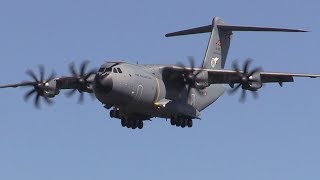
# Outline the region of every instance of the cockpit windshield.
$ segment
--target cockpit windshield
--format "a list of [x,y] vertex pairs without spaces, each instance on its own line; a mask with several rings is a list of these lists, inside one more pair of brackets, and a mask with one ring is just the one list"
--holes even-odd
[[113,72],[114,73],[123,73],[122,69],[118,66],[120,64],[118,63],[106,62],[108,63],[103,64],[100,68],[98,72],[102,73],[102,74],[106,73],[109,74]]
[[103,73],[108,72],[108,73],[112,71],[112,67],[116,64],[114,63],[106,63],[104,64],[100,67],[99,72]]

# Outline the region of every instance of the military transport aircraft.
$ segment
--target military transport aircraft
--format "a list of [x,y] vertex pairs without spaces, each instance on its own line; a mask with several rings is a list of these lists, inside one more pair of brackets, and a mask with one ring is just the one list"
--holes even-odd
[[319,78],[320,74],[307,74],[264,72],[259,67],[249,70],[251,60],[247,60],[241,69],[237,63],[232,63],[233,70],[228,70],[224,69],[232,35],[234,31],[266,31],[289,32],[306,32],[302,30],[264,27],[239,26],[227,25],[219,18],[215,16],[211,25],[189,29],[172,33],[166,34],[167,37],[211,32],[211,34],[202,67],[196,69],[194,59],[189,57],[190,67],[186,67],[181,62],[176,65],[156,65],[152,64],[148,65],[132,64],[122,61],[114,61],[103,63],[98,70],[86,71],[88,61],[82,62],[79,73],[73,62],[69,67],[72,76],[55,78],[54,72],[47,78],[45,78],[44,66],[39,66],[40,78],[37,77],[33,71],[27,69],[26,74],[32,78],[32,81],[8,85],[0,86],[0,88],[30,86],[32,89],[25,94],[24,99],[27,100],[33,95],[35,95],[34,103],[37,108],[41,98],[49,104],[52,104],[52,98],[59,94],[61,90],[70,89],[65,95],[70,96],[77,91],[80,93],[79,102],[83,101],[84,93],[90,93],[102,103],[106,109],[110,109],[110,117],[120,119],[122,127],[143,129],[144,120],[149,120],[154,117],[169,118],[172,125],[184,128],[193,126],[193,119],[199,119],[200,112],[216,101],[225,92],[225,83],[231,87],[229,93],[233,93],[241,88],[242,90],[240,101],[245,100],[247,90],[252,92],[255,98],[257,95],[257,90],[261,88],[264,83],[279,83],[280,87],[285,82],[293,82],[295,77],[300,77]]

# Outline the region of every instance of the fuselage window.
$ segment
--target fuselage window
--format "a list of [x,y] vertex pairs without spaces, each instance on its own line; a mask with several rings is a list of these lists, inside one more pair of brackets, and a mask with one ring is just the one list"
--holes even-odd
[[104,72],[105,68],[100,68],[98,72]]
[[113,72],[115,73],[119,73],[118,72],[116,68],[113,68]]
[[122,70],[119,68],[117,68],[118,72],[121,73],[122,73]]

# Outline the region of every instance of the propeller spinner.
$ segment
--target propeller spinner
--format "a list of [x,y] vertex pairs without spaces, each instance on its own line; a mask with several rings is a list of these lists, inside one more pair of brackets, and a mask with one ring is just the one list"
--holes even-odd
[[[250,90],[252,93],[254,98],[257,98],[258,96],[257,90],[262,87],[262,83],[260,78],[255,77],[255,75],[262,71],[262,68],[260,67],[254,68],[253,70],[249,71],[249,67],[252,61],[253,60],[248,58],[245,62],[243,67],[243,71],[240,71],[239,65],[237,61],[233,62],[232,66],[233,68],[237,73],[237,82],[239,82],[239,84],[237,86],[231,85],[232,89],[231,89],[227,92],[230,94],[234,94],[241,86],[242,90],[241,95],[239,100],[240,102],[244,102],[246,98],[246,90]],[[252,86],[255,85],[257,86]]]
[[80,66],[80,71],[78,72],[74,63],[72,62],[69,66],[69,70],[72,76],[77,79],[77,84],[75,89],[72,89],[65,94],[67,95],[65,96],[70,97],[75,94],[77,90],[80,94],[79,96],[78,103],[83,103],[84,99],[84,92],[88,92],[91,93],[92,97],[94,97],[91,86],[90,86],[92,82],[89,80],[90,76],[96,73],[96,70],[91,70],[88,72],[86,72],[87,67],[89,63],[89,61],[83,61]]
[[183,69],[182,71],[182,75],[183,83],[186,85],[188,85],[187,89],[188,95],[189,95],[192,88],[194,88],[198,93],[202,95],[203,94],[202,89],[204,89],[198,86],[197,87],[197,83],[200,83],[205,80],[197,76],[203,71],[199,70],[195,70],[195,61],[194,57],[188,57],[188,62],[189,60],[191,70],[184,65],[184,64],[180,62],[176,65]]
[[32,78],[35,81],[25,85],[34,87],[24,95],[24,100],[27,101],[28,101],[33,94],[37,94],[35,95],[34,104],[37,109],[38,108],[40,107],[40,101],[41,97],[47,104],[51,105],[53,102],[48,96],[48,91],[55,91],[47,83],[55,77],[55,73],[53,70],[50,76],[46,79],[45,78],[45,72],[44,67],[43,65],[39,65],[39,68],[40,78],[37,78],[37,77],[33,71],[29,69],[29,70],[26,71],[26,74]]

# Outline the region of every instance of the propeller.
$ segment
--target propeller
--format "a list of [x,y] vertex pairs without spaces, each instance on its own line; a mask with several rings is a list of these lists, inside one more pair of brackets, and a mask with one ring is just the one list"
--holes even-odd
[[204,80],[198,77],[197,76],[203,71],[201,70],[195,70],[195,61],[194,57],[190,56],[189,55],[188,59],[190,66],[190,68],[188,68],[182,63],[180,62],[176,65],[183,69],[182,71],[182,75],[183,83],[186,85],[188,85],[187,89],[188,95],[189,95],[192,88],[193,88],[200,93],[198,94],[203,94],[202,90],[203,89],[198,86],[196,86],[196,83],[199,83]]
[[69,91],[66,94],[67,97],[70,97],[75,94],[77,90],[80,94],[79,96],[78,103],[83,103],[84,99],[84,92],[88,92],[91,93],[92,97],[93,99],[94,97],[94,95],[92,93],[93,92],[90,86],[91,82],[90,83],[89,78],[91,75],[96,73],[96,70],[91,70],[88,72],[86,72],[87,67],[89,63],[89,61],[83,61],[80,65],[79,70],[80,68],[79,72],[77,69],[74,62],[70,63],[69,66],[69,70],[72,76],[73,77],[77,79],[76,82],[76,88]]
[[259,78],[253,78],[253,75],[262,71],[262,68],[260,67],[255,68],[250,71],[249,72],[249,67],[252,61],[253,60],[249,58],[245,61],[242,72],[240,70],[239,65],[237,61],[233,62],[232,66],[233,70],[235,70],[237,74],[237,78],[236,81],[240,83],[236,86],[233,85],[235,84],[229,85],[233,88],[228,91],[229,94],[234,94],[241,86],[242,90],[241,95],[239,100],[240,102],[244,102],[246,100],[247,92],[246,90],[250,90],[251,91],[254,98],[256,99],[258,96],[257,88],[258,89],[262,86],[258,87],[252,87],[251,84],[253,83],[257,83],[262,85],[261,83],[261,79]]
[[24,95],[24,100],[27,101],[28,101],[33,94],[35,94],[34,103],[34,104],[36,108],[40,108],[40,101],[41,97],[48,105],[51,105],[53,102],[54,101],[47,96],[45,95],[46,91],[55,91],[51,87],[46,84],[55,77],[55,73],[54,70],[46,80],[45,77],[45,72],[44,67],[43,65],[39,65],[39,69],[40,77],[38,78],[33,71],[29,69],[29,70],[26,71],[26,74],[31,77],[34,82],[31,83],[26,85],[27,86],[32,86],[33,88]]

